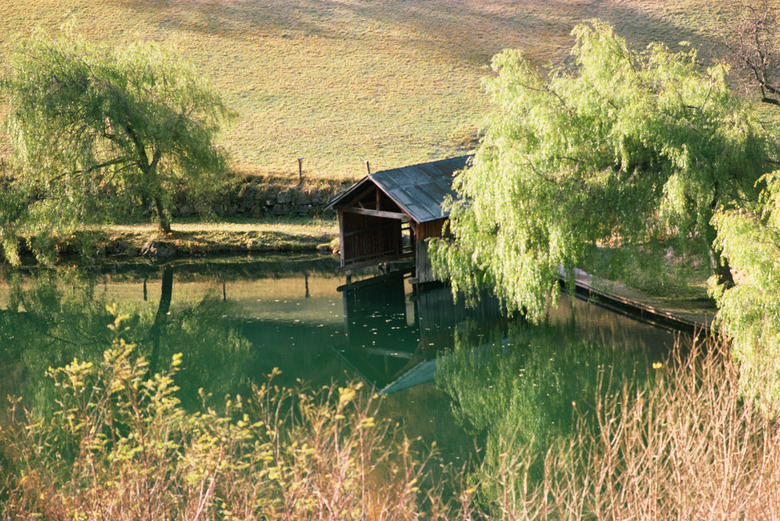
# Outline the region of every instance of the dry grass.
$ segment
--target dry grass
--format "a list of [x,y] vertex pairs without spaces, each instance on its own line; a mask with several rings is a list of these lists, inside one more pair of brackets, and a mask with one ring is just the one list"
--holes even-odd
[[[696,346],[689,355],[678,355],[667,365],[657,364],[655,385],[643,389],[627,381],[622,392],[598,397],[595,406],[595,426],[581,422],[574,437],[553,443],[546,454],[536,454],[516,444],[512,432],[504,433],[500,441],[498,464],[482,474],[491,477],[484,485],[498,491],[485,502],[498,519],[525,519],[610,520],[641,519],[780,520],[780,432],[777,419],[772,419],[756,402],[742,396],[738,383],[739,371],[721,347],[708,344]],[[540,483],[529,482],[529,469],[541,460],[545,470]]]
[[[597,16],[610,22],[636,46],[659,40],[673,44],[686,39],[710,54],[716,46],[708,26],[718,13],[718,0],[601,0],[423,0],[411,2],[402,0],[297,0],[266,2],[251,0],[6,0],[0,4],[0,71],[4,67],[11,36],[28,34],[38,24],[52,31],[69,20],[88,38],[119,44],[139,40],[157,40],[174,47],[193,60],[223,93],[240,117],[225,137],[237,171],[297,174],[297,157],[305,157],[304,168],[309,176],[354,177],[364,174],[363,159],[369,159],[374,170],[458,154],[480,125],[487,102],[479,79],[489,73],[489,57],[506,47],[521,48],[535,63],[559,62],[567,53],[573,41],[569,33],[575,24]],[[1,140],[0,149],[7,149],[7,140]]]

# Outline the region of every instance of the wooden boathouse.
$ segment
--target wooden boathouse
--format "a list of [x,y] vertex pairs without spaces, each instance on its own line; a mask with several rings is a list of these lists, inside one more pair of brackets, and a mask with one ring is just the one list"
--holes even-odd
[[434,281],[428,251],[427,239],[442,236],[443,227],[449,216],[448,212],[443,209],[442,204],[447,195],[455,196],[452,183],[455,173],[465,168],[471,156],[462,156],[454,158],[392,169],[369,174],[332,200],[325,208],[337,210],[340,230],[340,257],[342,269],[346,270],[378,264],[405,261],[414,261],[414,274],[413,283],[424,283]]

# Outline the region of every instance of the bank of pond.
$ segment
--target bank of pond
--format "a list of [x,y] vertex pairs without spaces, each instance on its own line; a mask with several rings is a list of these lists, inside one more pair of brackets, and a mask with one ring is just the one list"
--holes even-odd
[[[185,260],[163,265],[110,264],[84,269],[77,268],[4,270],[0,288],[0,393],[22,397],[17,407],[38,410],[42,417],[54,416],[61,390],[46,371],[78,361],[99,365],[110,346],[133,344],[132,358],[144,357],[146,375],[165,372],[176,359],[175,397],[187,415],[224,405],[225,396],[253,397],[258,389],[308,389],[318,396],[329,388],[327,402],[340,411],[352,391],[378,403],[376,422],[384,421],[418,443],[424,453],[434,442],[438,452],[434,474],[446,467],[462,469],[460,492],[454,483],[436,494],[461,502],[460,516],[483,514],[509,519],[508,510],[528,508],[536,500],[541,512],[554,512],[552,497],[528,490],[545,489],[556,472],[565,473],[564,459],[577,470],[588,455],[571,456],[563,440],[609,437],[612,424],[626,426],[638,396],[646,399],[680,370],[675,365],[696,343],[689,337],[658,328],[565,295],[541,324],[530,324],[521,316],[505,316],[499,303],[487,293],[471,306],[454,300],[448,287],[413,288],[402,273],[361,272],[353,274],[348,285],[331,257],[291,255]],[[584,513],[597,506],[576,495],[585,493],[570,480],[566,490]],[[511,488],[526,500],[508,505],[506,491]],[[621,451],[618,466],[625,475],[630,459]],[[0,425],[10,425],[10,406],[3,408]],[[604,475],[601,484],[587,483],[587,490],[609,487]],[[345,416],[364,425],[368,416]],[[436,509],[426,502],[418,509]],[[627,417],[606,418],[612,413]]]

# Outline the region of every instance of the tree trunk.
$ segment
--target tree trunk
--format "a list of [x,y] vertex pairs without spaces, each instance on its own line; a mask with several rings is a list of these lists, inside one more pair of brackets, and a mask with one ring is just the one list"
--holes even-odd
[[157,196],[155,196],[154,200],[159,222],[158,230],[163,233],[171,233],[171,228],[170,221],[166,215],[164,209],[161,199]]
[[[717,231],[712,224],[709,224],[705,236],[708,242],[709,253],[712,273],[716,276],[718,285],[725,285],[726,289],[735,286],[734,281],[727,258],[723,257],[713,246],[717,238]],[[712,215],[716,214],[718,210],[719,194],[719,184],[717,180],[713,183],[715,196],[710,206]]]
[[716,253],[714,255],[714,261],[713,274],[716,275],[718,285],[725,285],[726,289],[731,288],[735,285],[728,259]]
[[730,265],[727,258],[721,255],[721,253],[713,247],[715,241],[717,236],[717,232],[711,225],[707,231],[708,251],[711,273],[716,276],[718,285],[725,285],[726,289],[734,286],[734,280],[731,272]]

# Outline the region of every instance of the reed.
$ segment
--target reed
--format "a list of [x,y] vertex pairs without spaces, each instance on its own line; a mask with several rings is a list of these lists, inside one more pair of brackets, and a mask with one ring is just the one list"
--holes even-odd
[[[516,444],[513,432],[504,432],[499,441],[499,460],[489,469],[482,468],[482,474],[491,476],[490,488],[497,491],[486,502],[486,508],[495,519],[510,520],[526,519],[611,520],[634,519],[735,519],[772,520],[780,518],[780,431],[777,420],[770,417],[752,400],[743,398],[738,383],[738,369],[728,356],[724,346],[709,341],[697,342],[689,353],[678,352],[665,364],[655,364],[655,381],[653,386],[638,388],[627,381],[618,393],[597,394],[594,413],[595,422],[580,421],[572,436],[551,442],[546,452],[533,453]],[[529,472],[540,458],[545,470],[541,480],[534,483]]]

